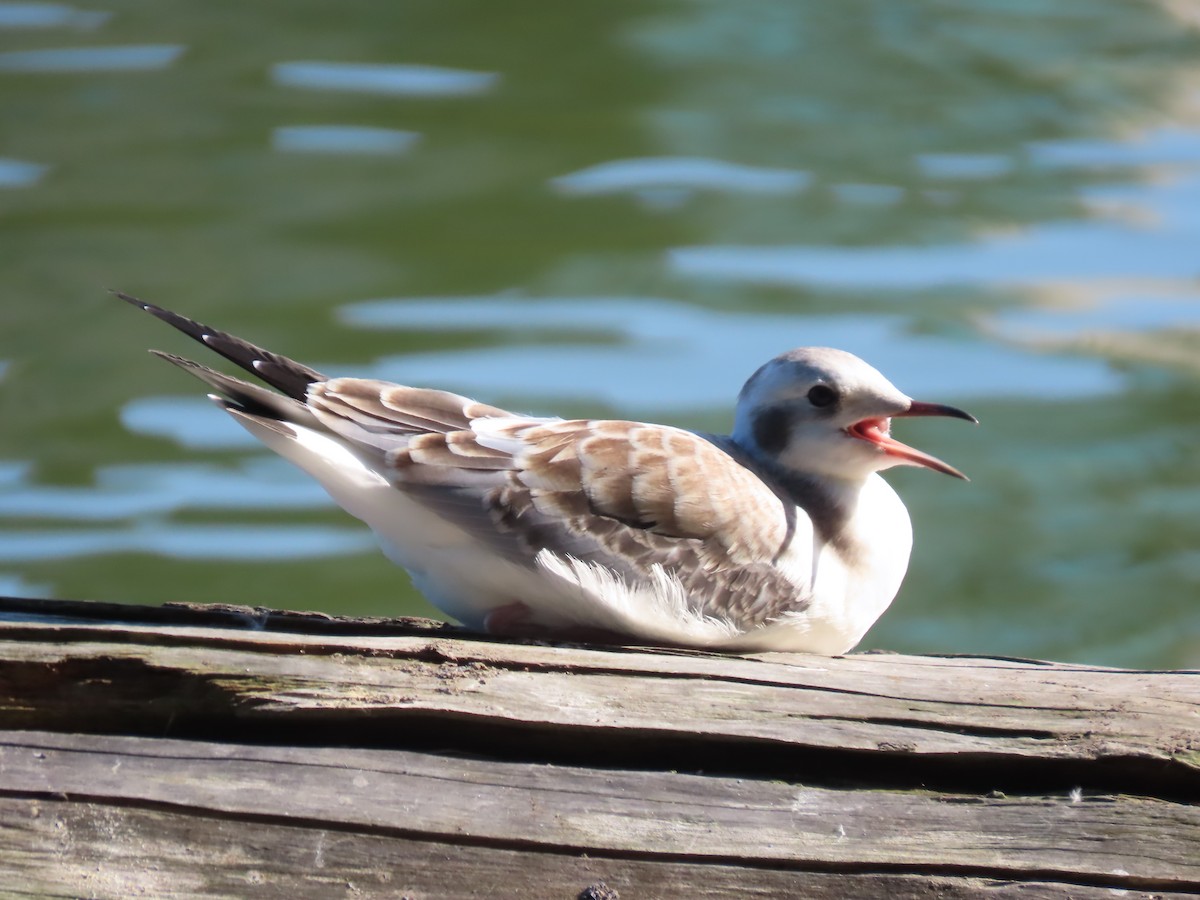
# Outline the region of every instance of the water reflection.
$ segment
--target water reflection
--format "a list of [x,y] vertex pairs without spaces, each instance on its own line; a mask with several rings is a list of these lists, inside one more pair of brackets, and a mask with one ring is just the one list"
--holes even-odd
[[89,29],[96,28],[106,23],[111,16],[110,12],[83,10],[64,4],[46,3],[0,3],[0,28],[19,29],[37,29],[59,27],[73,27],[81,29]]
[[[0,529],[0,564],[142,552],[198,560],[281,559],[343,556],[360,553],[375,546],[371,537],[360,528],[277,523],[255,526],[171,522],[170,515],[183,511],[288,510],[322,510],[334,504],[313,480],[277,457],[256,456],[232,466],[197,464],[120,465],[98,468],[92,485],[73,487],[38,484],[30,478],[33,466],[22,462],[0,463],[0,515],[24,527]],[[63,524],[79,522],[105,523],[84,529]]]
[[182,45],[128,45],[101,47],[76,47],[21,51],[0,52],[0,71],[13,71],[47,73],[67,73],[152,70],[167,68],[175,62],[185,49]]
[[133,434],[167,438],[182,447],[211,450],[254,447],[259,444],[246,430],[235,423],[230,416],[220,411],[209,401],[199,396],[148,396],[134,399],[122,406],[119,413],[121,424]]
[[[1123,382],[1102,360],[1049,356],[992,342],[914,333],[903,316],[808,316],[742,315],[729,310],[710,310],[657,298],[520,298],[502,295],[497,297],[377,300],[343,307],[339,316],[349,324],[374,328],[417,329],[495,329],[506,333],[497,347],[409,354],[381,359],[368,369],[373,377],[459,390],[478,395],[532,397],[545,402],[591,398],[632,414],[669,409],[730,408],[742,381],[770,356],[798,345],[836,346],[856,353],[893,378],[909,394],[952,399],[1037,393],[1063,399],[1118,391]],[[557,338],[547,346],[529,338],[549,329]]]
[[1195,236],[1109,225],[1062,223],[1036,227],[1023,235],[998,237],[971,244],[912,247],[880,247],[862,248],[831,246],[761,247],[714,246],[678,248],[667,255],[670,266],[681,275],[761,285],[796,285],[843,289],[864,288],[880,291],[918,290],[957,285],[1033,285],[1049,281],[1100,281],[1135,278],[1184,280],[1196,277],[1199,263],[1190,253],[1197,245]]
[[52,584],[32,582],[16,574],[0,572],[0,596],[23,598],[50,598],[54,596]]
[[9,461],[0,461],[0,488],[6,488],[10,486],[19,484],[27,478],[32,468],[32,464],[24,461]]
[[180,559],[203,560],[278,560],[328,558],[360,553],[374,547],[375,543],[368,533],[354,527],[295,526],[278,523],[260,526],[222,524],[218,525],[190,525],[166,521],[151,521],[127,527],[98,529],[0,530],[0,564],[130,553],[149,553]]
[[49,166],[25,161],[0,158],[0,188],[19,187],[27,187],[37,183],[48,170]]
[[1142,211],[1139,221],[1066,221],[1031,226],[1018,233],[988,237],[969,243],[947,243],[929,246],[702,246],[677,248],[668,253],[669,266],[683,276],[756,284],[805,285],[839,289],[868,288],[879,291],[916,290],[952,285],[1034,285],[1046,282],[1100,282],[1129,279],[1193,281],[1200,273],[1200,262],[1194,252],[1200,241],[1200,174],[1191,174],[1173,179],[1169,184],[1114,190],[1100,187],[1089,193],[1100,206],[1116,197]]
[[334,62],[297,61],[277,64],[272,69],[272,79],[279,85],[324,90],[345,91],[432,98],[477,95],[491,90],[500,77],[494,73],[469,71],[423,65],[342,63]]
[[862,184],[845,183],[832,185],[830,189],[837,200],[841,202],[854,205],[875,206],[887,206],[895,204],[901,201],[905,194],[905,189],[901,186],[878,184]]
[[1048,339],[1076,338],[1098,332],[1121,334],[1177,329],[1200,329],[1200,305],[1195,297],[1160,297],[1132,294],[1098,301],[1084,300],[1072,308],[1031,308],[1005,311],[990,320],[999,333],[1011,339],[1023,341],[1042,341]]
[[1103,140],[1067,140],[1030,143],[1026,149],[1034,165],[1050,168],[1099,169],[1126,167],[1141,167],[1172,164],[1200,164],[1200,133],[1179,127],[1160,127],[1133,134],[1125,141]]
[[96,470],[94,485],[75,487],[1,483],[0,515],[21,519],[57,519],[67,521],[112,521],[189,509],[229,510],[270,508],[282,510],[320,508],[331,504],[325,492],[312,480],[287,463],[275,457],[254,457],[233,468],[199,464],[173,464],[109,466]]
[[395,155],[404,153],[420,139],[420,135],[414,132],[374,127],[338,125],[322,125],[318,126],[288,126],[275,128],[272,134],[272,147],[279,152],[384,155]]
[[1008,156],[997,154],[971,154],[923,153],[917,155],[916,160],[921,174],[929,178],[947,180],[983,180],[999,178],[1009,173],[1013,168],[1013,160]]
[[714,159],[680,157],[615,160],[551,179],[551,186],[563,195],[597,195],[627,193],[642,196],[666,190],[693,191],[715,191],[757,194],[795,194],[804,190],[811,180],[811,174],[803,171],[747,166]]

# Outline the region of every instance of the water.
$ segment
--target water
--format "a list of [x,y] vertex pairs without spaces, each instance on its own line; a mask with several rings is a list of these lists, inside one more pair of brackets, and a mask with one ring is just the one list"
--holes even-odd
[[889,476],[912,510],[918,544],[903,593],[863,646],[922,652],[980,652],[1150,667],[1200,666],[1200,122],[1200,16],[1188,2],[841,2],[537,4],[458,0],[385,5],[357,1],[245,5],[0,3],[0,162],[0,592],[122,601],[226,601],[373,614],[431,612],[361,530],[302,475],[261,451],[181,374],[142,353],[149,346],[195,354],[185,341],[103,293],[114,286],[233,330],[334,374],[365,374],[453,388],[499,404],[542,413],[635,416],[725,430],[739,383],[763,360],[796,344],[835,344],[865,356],[914,397],[966,406],[984,423],[901,422],[902,437],[965,469],[971,485],[910,469]]

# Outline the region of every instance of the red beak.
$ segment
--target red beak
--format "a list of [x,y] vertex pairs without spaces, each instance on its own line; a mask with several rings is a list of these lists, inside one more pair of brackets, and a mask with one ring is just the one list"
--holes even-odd
[[[965,480],[969,480],[963,473],[939,459],[900,442],[891,437],[889,431],[889,418],[863,420],[847,430],[851,435],[874,444],[887,454],[912,464],[928,468]],[[977,424],[977,419],[964,411],[951,406],[913,401],[907,410],[893,415],[897,417],[938,416],[960,418]]]

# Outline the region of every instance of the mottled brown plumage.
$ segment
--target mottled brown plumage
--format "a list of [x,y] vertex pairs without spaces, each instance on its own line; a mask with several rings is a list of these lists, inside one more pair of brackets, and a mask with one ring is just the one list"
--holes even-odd
[[388,453],[389,474],[399,487],[437,485],[456,490],[468,483],[483,492],[480,516],[463,509],[455,519],[483,540],[495,543],[495,531],[510,539],[509,551],[531,562],[544,550],[604,566],[632,580],[645,580],[654,566],[678,577],[695,599],[695,613],[757,624],[788,608],[803,609],[794,584],[769,564],[783,548],[788,529],[784,502],[761,478],[703,437],[674,428],[632,422],[580,420],[547,422],[508,418],[504,423],[479,423],[479,429],[421,435],[404,448]]

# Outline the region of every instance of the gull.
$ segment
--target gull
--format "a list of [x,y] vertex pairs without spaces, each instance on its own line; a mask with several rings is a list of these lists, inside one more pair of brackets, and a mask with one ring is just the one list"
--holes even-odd
[[545,418],[518,415],[450,392],[365,378],[327,376],[276,353],[129,295],[116,295],[173,326],[264,382],[256,385],[179,356],[151,350],[210,386],[209,397],[257,439],[316,479],[342,508],[371,527],[387,556],[408,571],[414,583],[437,608],[471,628],[502,636],[592,640],[748,652],[774,650],[836,655],[851,651],[893,600],[905,575],[912,546],[911,522],[904,504],[877,472],[898,465],[916,465],[966,480],[957,469],[890,436],[892,418],[942,416],[977,421],[956,407],[911,400],[868,363],[843,350],[815,347],[796,348],[763,364],[738,394],[732,434],[721,436],[632,421]]

